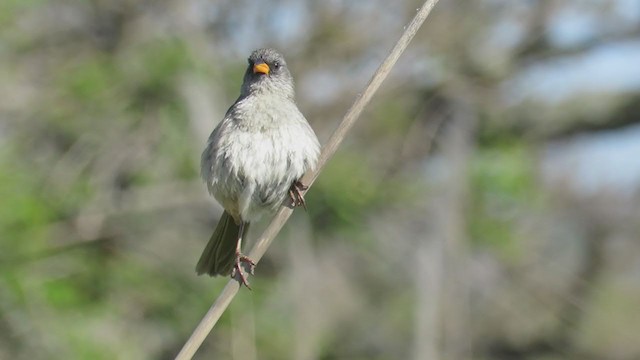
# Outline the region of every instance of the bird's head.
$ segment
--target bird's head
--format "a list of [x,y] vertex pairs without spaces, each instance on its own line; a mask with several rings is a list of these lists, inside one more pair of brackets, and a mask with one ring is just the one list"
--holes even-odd
[[256,50],[249,56],[247,69],[245,73],[244,80],[242,87],[242,95],[263,93],[268,94],[281,95],[290,98],[294,98],[294,89],[293,80],[283,56],[275,50],[270,48],[266,48]]

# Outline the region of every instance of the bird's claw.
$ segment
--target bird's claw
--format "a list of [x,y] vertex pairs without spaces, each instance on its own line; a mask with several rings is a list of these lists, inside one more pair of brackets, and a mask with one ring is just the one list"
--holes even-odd
[[247,279],[247,275],[245,273],[242,268],[243,268],[242,264],[246,264],[248,268],[247,274],[254,275],[255,266],[256,266],[255,262],[248,257],[242,254],[236,254],[235,263],[231,275],[232,278],[236,278],[240,283],[246,287],[251,290],[251,288]]
[[307,190],[309,186],[303,185],[300,181],[296,181],[292,183],[292,184],[289,190],[289,195],[292,202],[292,207],[297,207],[302,206],[307,211],[306,203],[302,192]]

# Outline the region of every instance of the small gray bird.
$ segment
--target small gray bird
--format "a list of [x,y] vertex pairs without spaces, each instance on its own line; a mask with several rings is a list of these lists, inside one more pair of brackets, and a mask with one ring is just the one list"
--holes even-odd
[[317,137],[295,103],[293,80],[283,57],[275,49],[258,49],[250,55],[239,97],[226,113],[225,117],[211,133],[201,159],[201,174],[208,187],[209,192],[221,203],[225,210],[196,267],[197,274],[237,276],[241,283],[249,287],[241,263],[247,264],[251,274],[256,263],[241,253],[241,245],[250,223],[266,213],[272,213],[289,197],[292,206],[306,206],[301,192],[307,189],[298,179],[307,171],[315,167],[318,159],[320,146]]

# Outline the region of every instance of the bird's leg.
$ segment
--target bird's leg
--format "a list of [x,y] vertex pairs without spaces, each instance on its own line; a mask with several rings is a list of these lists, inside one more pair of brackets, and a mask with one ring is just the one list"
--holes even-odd
[[243,262],[248,265],[248,273],[253,275],[255,267],[255,262],[241,252],[242,241],[244,233],[245,227],[248,224],[245,222],[241,222],[239,229],[238,238],[236,247],[235,262],[234,267],[231,274],[231,277],[236,278],[241,284],[245,286],[249,289],[251,288],[247,279],[247,275],[243,272],[242,267]]
[[302,192],[307,190],[309,188],[298,180],[294,181],[289,189],[289,195],[292,202],[292,206],[296,207],[301,205],[306,211],[306,203],[303,196]]

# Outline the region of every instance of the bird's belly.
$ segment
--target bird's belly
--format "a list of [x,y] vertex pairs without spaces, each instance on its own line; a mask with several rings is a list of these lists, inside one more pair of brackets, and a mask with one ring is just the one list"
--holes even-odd
[[228,189],[234,189],[238,212],[244,221],[251,221],[260,217],[263,213],[274,211],[283,201],[292,182],[302,176],[305,170],[305,161],[301,149],[295,149],[280,130],[271,132],[249,133],[238,134],[233,143],[228,146],[223,157],[229,172],[221,178],[220,185],[225,188],[225,193],[229,194]]

